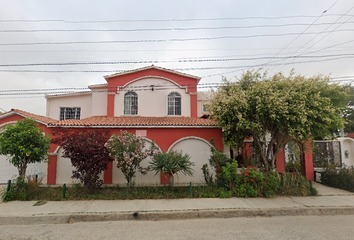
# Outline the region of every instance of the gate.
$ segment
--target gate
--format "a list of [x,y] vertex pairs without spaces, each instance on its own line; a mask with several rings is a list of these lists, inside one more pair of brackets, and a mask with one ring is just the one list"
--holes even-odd
[[314,142],[313,155],[313,164],[315,168],[322,168],[329,164],[333,164],[339,167],[342,166],[341,151],[341,145],[339,141],[316,141]]

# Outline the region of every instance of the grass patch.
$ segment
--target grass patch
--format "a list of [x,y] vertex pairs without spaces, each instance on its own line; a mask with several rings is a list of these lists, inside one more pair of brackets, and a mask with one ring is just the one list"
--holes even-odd
[[[33,191],[26,200],[37,200],[37,204],[44,203],[47,201],[77,200],[104,200],[149,199],[169,199],[190,198],[190,190],[189,186],[187,187],[176,186],[172,188],[167,186],[154,186],[132,187],[128,194],[126,188],[116,187],[104,187],[91,191],[79,185],[75,185],[71,187],[66,187],[66,191],[65,198],[63,198],[63,187],[42,187],[31,190]],[[192,188],[192,198],[219,197],[219,191],[215,187],[209,186],[196,186]]]

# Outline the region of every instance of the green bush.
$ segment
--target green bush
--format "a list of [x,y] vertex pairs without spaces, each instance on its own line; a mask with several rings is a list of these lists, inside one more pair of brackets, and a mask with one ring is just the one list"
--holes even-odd
[[214,185],[214,183],[213,174],[211,174],[209,169],[208,164],[203,164],[202,168],[201,169],[203,173],[204,179],[207,185],[210,186]]
[[215,180],[219,187],[224,187],[226,183],[221,175],[223,171],[223,167],[227,167],[227,163],[231,163],[233,160],[228,157],[220,150],[216,149],[216,148],[214,145],[214,140],[212,139],[211,138],[210,143],[214,146],[210,148],[211,154],[209,159],[209,163],[215,170]]
[[322,173],[321,178],[321,183],[328,186],[343,189],[349,191],[354,192],[354,168],[352,167],[345,167],[338,169],[337,169],[335,165],[331,164],[333,165],[328,165]]
[[18,178],[15,180],[12,181],[14,182],[10,185],[10,189],[8,192],[6,191],[3,192],[1,197],[4,202],[19,200],[24,201],[29,200],[35,198],[38,192],[40,181],[36,181],[34,178],[28,177],[27,182],[22,178]]
[[279,195],[300,196],[307,196],[313,194],[313,190],[311,193],[311,186],[308,180],[304,177],[297,174],[286,173],[282,174],[280,178],[279,191]]

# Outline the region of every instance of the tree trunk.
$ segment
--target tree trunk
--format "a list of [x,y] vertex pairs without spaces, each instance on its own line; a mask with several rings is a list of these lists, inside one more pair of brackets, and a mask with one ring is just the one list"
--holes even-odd
[[174,177],[172,173],[169,173],[168,176],[168,182],[170,187],[173,187],[174,185]]
[[26,172],[27,166],[27,164],[22,164],[24,165],[20,165],[18,169],[19,173],[19,177],[23,179],[25,179]]

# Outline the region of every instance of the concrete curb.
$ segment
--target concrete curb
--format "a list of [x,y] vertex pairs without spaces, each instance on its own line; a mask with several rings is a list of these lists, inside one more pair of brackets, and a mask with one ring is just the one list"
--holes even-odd
[[56,215],[16,216],[0,217],[0,225],[24,225],[47,224],[58,224],[80,222],[91,222],[114,221],[157,221],[174,220],[195,219],[218,218],[256,217],[263,216],[263,217],[284,216],[313,216],[336,215],[354,215],[354,207],[307,207],[305,208],[283,208],[261,209],[233,209],[211,210],[170,211],[161,211],[137,212],[97,213],[80,213]]

